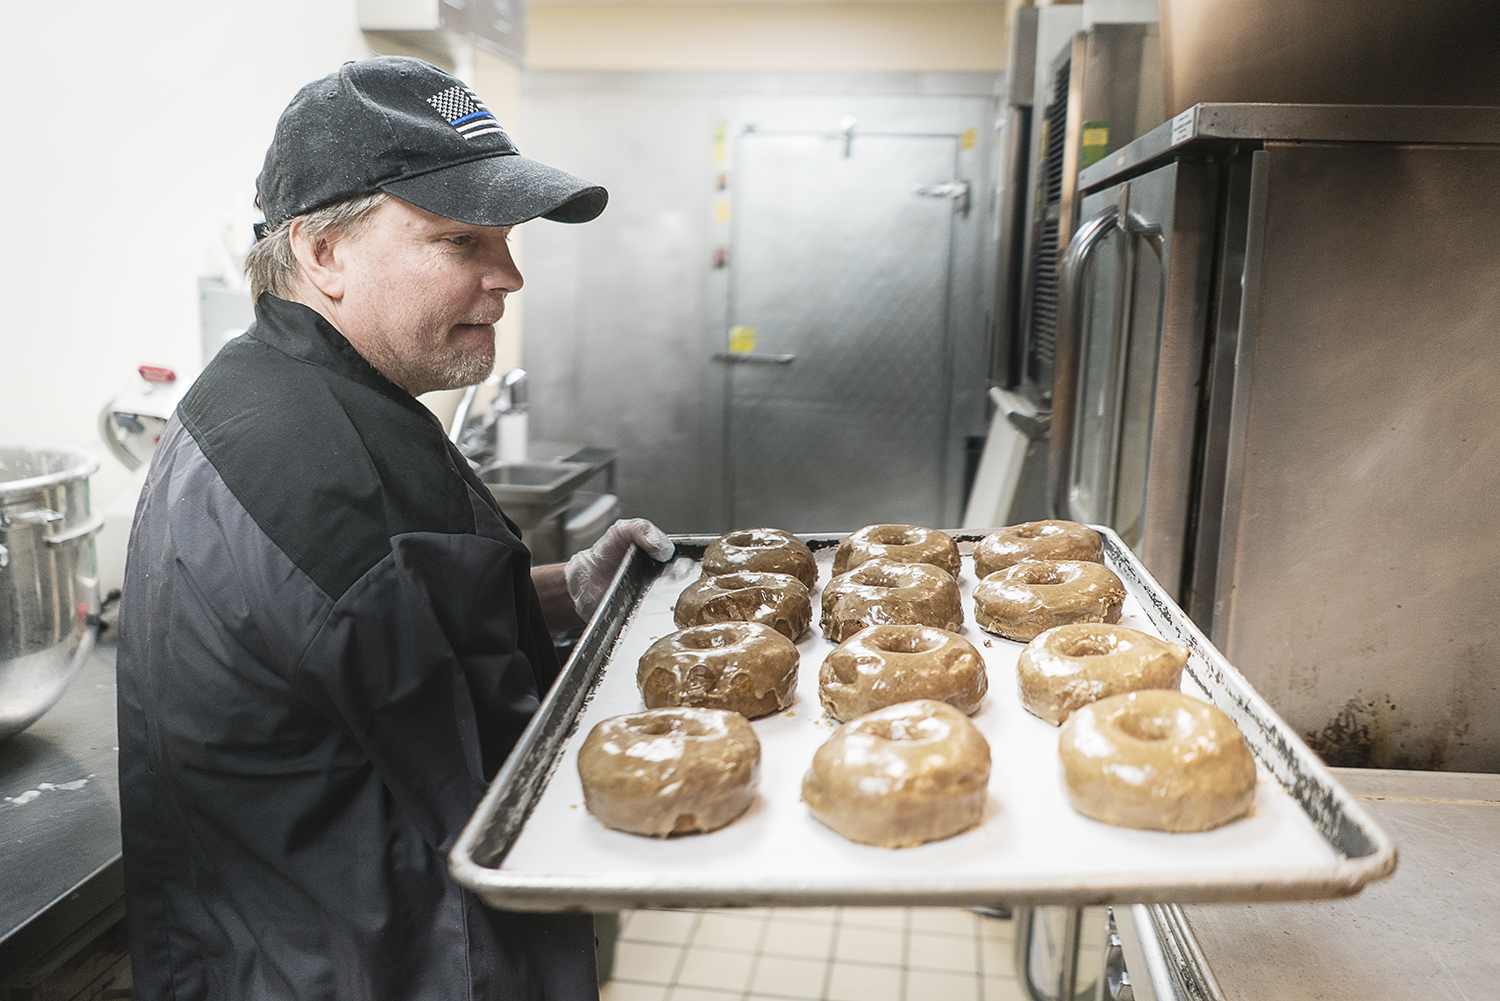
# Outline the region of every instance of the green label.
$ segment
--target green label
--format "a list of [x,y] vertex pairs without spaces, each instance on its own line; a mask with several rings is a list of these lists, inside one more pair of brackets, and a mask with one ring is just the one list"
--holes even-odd
[[1081,167],[1087,167],[1101,160],[1108,153],[1109,141],[1109,122],[1100,120],[1084,123],[1081,135]]

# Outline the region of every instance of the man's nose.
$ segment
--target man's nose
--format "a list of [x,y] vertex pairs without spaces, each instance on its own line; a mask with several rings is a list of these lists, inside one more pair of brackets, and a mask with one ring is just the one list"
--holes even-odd
[[483,280],[484,288],[488,291],[516,292],[525,284],[521,274],[515,263],[508,246],[502,244],[491,257],[486,268]]

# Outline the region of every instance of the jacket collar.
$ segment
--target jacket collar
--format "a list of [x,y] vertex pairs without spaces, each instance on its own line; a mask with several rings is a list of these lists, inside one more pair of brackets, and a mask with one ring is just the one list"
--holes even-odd
[[421,413],[441,428],[441,423],[429,410],[406,391],[389,380],[367,361],[327,319],[308,306],[263,293],[255,303],[256,321],[246,334],[293,358],[328,370],[374,390],[407,408]]

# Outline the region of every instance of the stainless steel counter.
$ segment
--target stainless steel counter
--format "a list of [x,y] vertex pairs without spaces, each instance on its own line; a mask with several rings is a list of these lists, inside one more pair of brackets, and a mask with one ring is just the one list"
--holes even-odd
[[[1179,984],[1181,996],[1239,1001],[1423,999],[1469,1001],[1500,996],[1500,832],[1500,775],[1334,768],[1337,777],[1397,842],[1401,862],[1395,876],[1350,899],[1318,903],[1182,906],[1186,934],[1165,936],[1166,966],[1191,970],[1197,958],[1208,971]],[[1150,995],[1139,989],[1148,978],[1132,969],[1139,999]],[[1133,908],[1138,922],[1146,909]]]
[[117,922],[123,914],[116,740],[115,647],[113,631],[104,635],[57,705],[26,731],[0,745],[0,982],[90,926]]

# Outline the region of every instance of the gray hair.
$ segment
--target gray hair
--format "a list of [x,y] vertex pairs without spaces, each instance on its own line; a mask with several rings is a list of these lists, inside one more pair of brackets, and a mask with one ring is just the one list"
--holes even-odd
[[301,273],[291,245],[290,232],[293,223],[302,218],[304,234],[314,241],[331,241],[356,233],[366,225],[371,214],[388,197],[384,192],[377,191],[357,195],[285,221],[266,232],[251,248],[245,262],[245,272],[250,279],[252,299],[258,299],[261,294],[267,292],[279,298],[290,299],[294,296],[296,282]]

